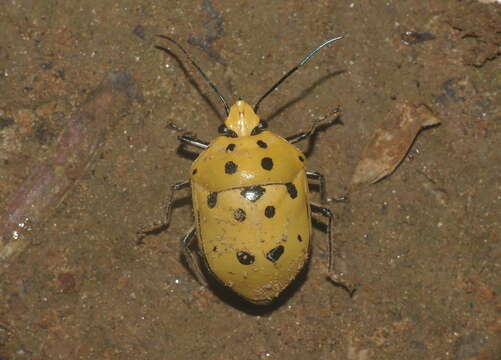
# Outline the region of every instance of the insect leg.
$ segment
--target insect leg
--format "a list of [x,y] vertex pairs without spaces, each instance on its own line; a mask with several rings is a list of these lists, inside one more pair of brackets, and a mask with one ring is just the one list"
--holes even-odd
[[327,202],[326,201],[325,183],[325,179],[323,175],[317,172],[313,171],[306,171],[306,174],[307,178],[312,179],[318,180],[319,184],[319,189],[321,201],[323,203]]
[[328,218],[327,237],[329,258],[328,259],[328,268],[329,274],[333,272],[334,251],[334,247],[332,234],[333,220],[333,215],[330,209],[317,205],[313,203],[310,203],[310,206],[312,213],[316,213]]
[[313,124],[308,131],[299,133],[291,136],[288,136],[284,139],[287,141],[292,144],[293,144],[302,140],[312,135],[315,131],[318,126],[317,124]]
[[199,265],[198,260],[196,256],[190,248],[195,238],[196,231],[195,226],[192,226],[188,233],[184,235],[181,241],[183,245],[184,255],[190,269],[194,274],[197,280],[201,285],[208,286],[207,282]]
[[150,225],[142,227],[137,233],[137,243],[141,244],[143,239],[147,236],[153,234],[159,233],[164,230],[169,226],[171,215],[172,210],[174,193],[177,191],[189,186],[190,186],[190,180],[185,180],[176,183],[171,186],[171,190],[166,201],[164,205],[164,217],[160,223],[154,223]]
[[318,128],[324,125],[329,125],[335,122],[339,117],[339,116],[332,118],[331,115],[340,113],[341,109],[338,107],[333,110],[326,116],[321,117],[315,120],[309,130],[284,138],[290,143],[293,144],[313,135]]
[[342,195],[335,198],[327,198],[326,195],[325,179],[323,175],[317,172],[313,171],[306,171],[306,174],[309,179],[314,179],[319,181],[319,190],[321,199],[321,203],[330,202],[345,202],[349,199],[347,195]]
[[190,135],[190,133],[186,133],[183,129],[179,127],[175,124],[173,123],[169,123],[167,127],[178,132],[185,132],[185,134],[178,136],[178,139],[183,143],[195,146],[202,149],[206,149],[208,147],[208,143],[205,141],[201,140],[194,136]]
[[194,137],[187,135],[183,135],[178,137],[178,139],[182,142],[187,144],[192,145],[199,148],[204,149],[208,148],[208,143],[195,137]]
[[328,278],[337,285],[343,287],[350,295],[350,296],[354,293],[355,289],[353,285],[346,282],[343,278],[343,274],[335,271],[334,266],[334,258],[336,250],[334,245],[333,232],[333,222],[334,216],[330,209],[321,206],[310,202],[310,206],[312,213],[316,213],[328,218],[327,238],[329,255],[328,256]]

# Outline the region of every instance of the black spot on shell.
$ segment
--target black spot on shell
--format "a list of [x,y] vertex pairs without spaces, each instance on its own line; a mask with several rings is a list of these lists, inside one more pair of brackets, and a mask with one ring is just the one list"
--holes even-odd
[[299,160],[302,162],[304,162],[304,157],[303,156],[299,156]]
[[273,161],[272,159],[268,157],[264,157],[261,161],[261,165],[263,168],[264,169],[269,171],[270,170],[273,168]]
[[228,174],[233,174],[237,171],[238,165],[231,161],[228,161],[225,165],[225,173]]
[[234,219],[240,222],[243,222],[246,218],[246,214],[244,210],[240,208],[239,208],[234,211]]
[[244,265],[249,265],[255,262],[255,257],[251,254],[247,252],[243,251],[238,251],[236,255],[239,262]]
[[258,140],[257,143],[258,146],[262,148],[267,148],[267,143],[261,140]]
[[212,250],[213,252],[217,252],[218,248],[217,250],[217,246],[214,246]]
[[217,192],[213,192],[209,194],[207,198],[207,203],[209,208],[214,208],[217,202]]
[[195,175],[197,173],[197,169],[195,169],[192,171],[192,175]]
[[253,186],[249,187],[246,187],[242,190],[240,194],[249,201],[254,202],[255,202],[265,193],[266,189],[260,186]]
[[297,239],[300,243],[301,242],[303,241],[302,238],[300,234],[298,234]]
[[232,143],[230,144],[226,147],[226,151],[229,152],[235,151],[234,150],[236,146],[236,145]]
[[297,190],[296,186],[292,183],[287,183],[286,186],[288,192],[292,199],[296,198],[297,196]]
[[273,206],[267,206],[265,209],[265,215],[267,218],[271,218],[274,217],[275,213],[275,207]]
[[284,252],[284,246],[280,245],[272,249],[266,254],[266,258],[270,261],[272,262],[276,262],[282,255]]

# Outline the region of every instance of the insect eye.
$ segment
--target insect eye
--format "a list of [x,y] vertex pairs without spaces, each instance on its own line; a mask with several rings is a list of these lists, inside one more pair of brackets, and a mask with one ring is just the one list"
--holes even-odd
[[227,127],[223,124],[221,124],[218,128],[218,133],[223,134],[224,134],[228,131]]
[[219,133],[224,135],[225,136],[233,138],[238,137],[236,133],[232,130],[228,129],[225,124],[221,124],[218,129],[218,131]]
[[264,129],[268,127],[267,123],[265,121],[261,120],[260,120],[259,124],[252,130],[251,135],[256,135],[262,132],[263,130]]

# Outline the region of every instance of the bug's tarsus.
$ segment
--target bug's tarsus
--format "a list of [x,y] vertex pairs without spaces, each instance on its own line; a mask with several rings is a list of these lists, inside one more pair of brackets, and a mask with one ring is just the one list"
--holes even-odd
[[[303,132],[293,135],[285,137],[285,140],[292,144],[296,143],[305,139],[311,136],[320,128],[333,124],[338,121],[339,121],[339,112],[340,114],[341,110],[339,106],[333,110],[327,115],[315,120],[311,127],[307,131]],[[331,116],[335,114],[338,114],[335,118]]]
[[348,283],[344,279],[340,279],[337,275],[330,274],[325,278],[334,285],[341,288],[348,293],[348,295],[352,298],[357,290],[357,288],[354,284]]
[[[226,100],[222,94],[215,85],[198,65],[184,48],[175,40],[168,36],[159,34],[158,37],[168,40],[173,43],[183,52],[190,62],[198,71],[207,83],[214,91],[218,96],[220,100],[223,104],[225,109],[226,115],[228,115],[230,109],[228,104]],[[154,47],[168,52],[168,49],[158,45]]]
[[310,203],[310,208],[312,212],[323,216],[328,219],[327,233],[328,255],[328,272],[327,279],[335,285],[339,286],[349,293],[350,297],[352,297],[356,290],[355,285],[351,283],[346,279],[344,278],[344,274],[336,271],[334,265],[335,256],[337,252],[337,249],[334,243],[333,232],[333,227],[334,215],[329,208],[314,203]]
[[186,131],[174,123],[173,122],[169,122],[166,126],[168,128],[172,130],[174,130],[178,132],[184,133]]
[[262,101],[284,81],[301,67],[305,64],[324,47],[331,43],[344,38],[341,36],[337,36],[339,37],[332,38],[326,41],[319,46],[314,50],[307,55],[300,63],[290,70],[281,78],[267,91],[261,97],[256,103],[254,107],[254,112],[257,114],[260,105]]
[[327,198],[327,202],[329,202],[344,203],[349,202],[349,196],[346,194],[342,194],[344,195],[340,195],[334,198]]

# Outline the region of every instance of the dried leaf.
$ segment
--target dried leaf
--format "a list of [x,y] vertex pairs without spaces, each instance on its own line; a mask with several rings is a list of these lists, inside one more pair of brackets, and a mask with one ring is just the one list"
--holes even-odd
[[358,163],[351,181],[352,185],[367,184],[372,184],[391,174],[402,161],[420,130],[426,127],[440,124],[440,120],[434,116],[424,104],[416,107],[405,104],[400,106],[395,112],[390,113],[383,127],[376,130],[371,141],[362,153],[361,159]]

